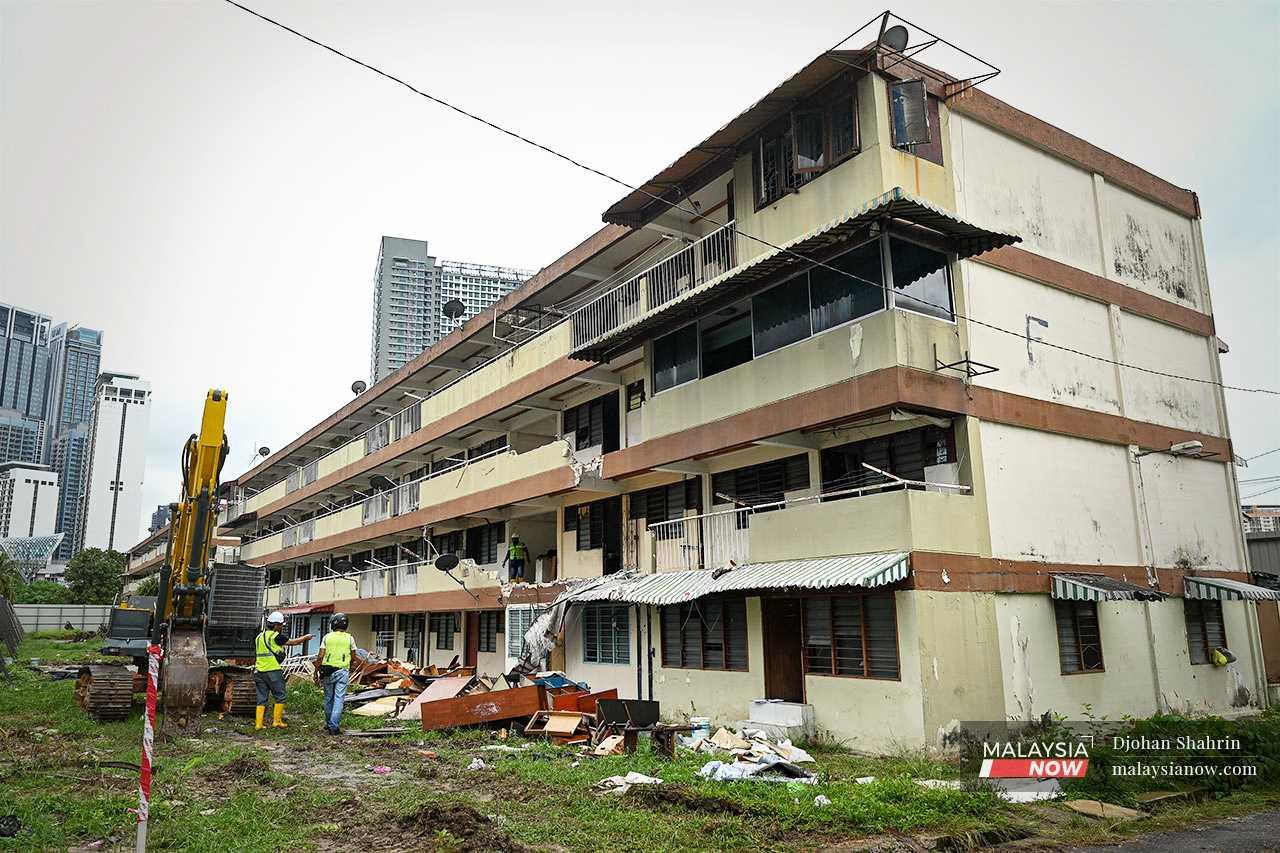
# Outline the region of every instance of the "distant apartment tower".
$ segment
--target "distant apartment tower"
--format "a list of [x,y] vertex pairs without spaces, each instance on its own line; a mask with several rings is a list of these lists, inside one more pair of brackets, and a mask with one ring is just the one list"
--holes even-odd
[[0,460],[31,464],[36,463],[41,454],[46,424],[42,419],[27,416],[14,409],[0,409]]
[[55,531],[64,534],[55,554],[55,559],[65,562],[75,553],[75,536],[78,530],[82,512],[82,499],[90,452],[89,438],[91,421],[85,420],[63,431],[52,441],[51,466],[58,474],[62,485]]
[[1280,531],[1280,505],[1244,505],[1242,509],[1242,520],[1245,534],[1264,533],[1270,533]]
[[[383,236],[375,272],[370,376],[375,382],[396,371],[468,319],[513,290],[531,275],[530,271],[482,264],[438,260],[429,254],[426,241]],[[450,318],[443,308],[454,298],[464,305],[464,313]]]
[[77,534],[73,552],[92,547],[118,550],[129,546],[138,539],[146,443],[150,409],[150,384],[134,375],[104,372],[97,378],[94,408],[88,437],[89,457],[81,495]]
[[58,474],[45,465],[9,462],[0,464],[0,538],[46,536],[53,533],[59,500]]
[[101,331],[61,323],[54,327],[50,335],[50,362],[47,419],[47,433],[50,439],[46,453],[47,459],[52,457],[52,441],[59,433],[91,418],[94,401],[95,385],[100,367],[103,335]]
[[37,447],[34,456],[29,451],[32,435],[40,443],[48,431],[29,422],[47,419],[46,395],[50,360],[49,337],[50,318],[35,312],[0,303],[0,410],[4,410],[4,432],[22,432],[22,439],[3,439],[0,443],[0,463],[10,461],[39,462],[43,448]]
[[158,505],[152,514],[150,523],[148,527],[148,532],[152,534],[156,533],[169,523],[171,515],[171,511],[169,505]]

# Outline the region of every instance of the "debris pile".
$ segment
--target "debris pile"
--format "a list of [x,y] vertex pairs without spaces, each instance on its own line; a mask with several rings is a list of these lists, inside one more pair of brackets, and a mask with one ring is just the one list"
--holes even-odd
[[[396,659],[379,659],[356,652],[353,656],[350,678],[350,690],[344,699],[344,709],[359,716],[380,717],[393,715],[402,720],[420,720],[419,709],[423,703],[440,699],[488,692],[497,688],[499,681],[484,675],[476,676],[475,667],[459,666],[457,657],[446,669],[431,665],[422,667]],[[285,666],[291,677],[314,678],[314,667],[309,659],[304,662]]]
[[699,730],[693,737],[682,740],[682,744],[696,751],[711,753],[727,753],[735,759],[730,762],[711,760],[700,769],[699,776],[717,781],[754,780],[816,783],[818,777],[798,765],[815,761],[810,754],[787,739],[775,742],[770,740],[762,730],[744,729],[740,734],[721,728],[709,737]]

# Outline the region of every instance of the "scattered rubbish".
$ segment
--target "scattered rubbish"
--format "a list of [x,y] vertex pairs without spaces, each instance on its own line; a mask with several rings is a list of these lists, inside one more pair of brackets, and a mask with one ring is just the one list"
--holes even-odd
[[831,801],[826,795],[819,794],[814,799],[814,805],[821,808],[824,808],[831,805]]
[[481,758],[477,757],[472,759],[467,768],[468,770],[472,771],[488,769],[488,766]]
[[605,793],[623,795],[634,785],[661,785],[664,780],[633,771],[623,776],[614,776],[601,780],[595,787]]
[[378,765],[371,768],[372,772],[379,775],[386,775],[392,773],[392,768],[384,765]]
[[753,762],[741,759],[732,763],[711,760],[698,771],[699,776],[717,781],[756,780],[786,782],[796,781],[805,784],[814,784],[818,781],[815,775],[798,766],[773,755],[766,755]]
[[870,784],[875,782],[878,777],[872,776],[866,776],[862,777],[858,777],[854,780],[856,784]]
[[1091,817],[1109,820],[1132,820],[1144,817],[1145,813],[1137,810],[1097,800],[1088,800],[1078,799],[1066,801],[1064,805],[1078,813]]
[[438,757],[438,753],[433,750],[429,750],[419,749],[417,751],[420,756],[424,758],[430,759],[434,759]]
[[915,780],[916,784],[926,788],[933,789],[958,790],[963,789],[964,783],[958,780],[919,779]]
[[741,750],[745,751],[749,749],[751,745],[746,739],[730,732],[724,728],[720,728],[714,735],[706,740],[711,744],[725,751]]
[[459,696],[420,703],[419,707],[422,728],[427,731],[462,726],[506,721],[530,717],[546,707],[547,699],[546,688],[541,685],[534,685],[484,693]]
[[481,750],[486,751],[508,753],[519,753],[531,746],[531,743],[527,743],[522,747],[518,748],[502,744],[493,744],[480,747]]
[[770,740],[763,731],[756,729],[745,729],[738,735],[724,728],[720,728],[713,736],[700,738],[695,736],[682,740],[682,744],[697,751],[712,753],[719,751],[729,752],[737,757],[744,757],[750,760],[757,760],[762,756],[771,754],[794,764],[815,762],[813,758],[808,752],[792,743],[788,738],[775,742]]
[[212,808],[200,810],[199,814],[202,816],[210,816],[216,813],[216,809]]
[[360,730],[349,730],[341,732],[344,736],[353,737],[374,738],[398,736],[406,733],[407,729],[399,727],[393,727],[389,728],[370,729]]
[[593,750],[593,754],[599,756],[622,754],[624,750],[624,741],[625,739],[623,735],[610,735],[603,739]]

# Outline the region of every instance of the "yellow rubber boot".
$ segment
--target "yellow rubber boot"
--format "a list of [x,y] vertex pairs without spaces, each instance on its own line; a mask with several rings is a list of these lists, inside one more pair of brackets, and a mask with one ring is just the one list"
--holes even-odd
[[255,718],[256,722],[255,726],[255,730],[261,730],[265,728],[264,723],[265,710],[266,710],[265,706],[260,705],[256,707]]
[[273,721],[272,726],[275,728],[286,728],[287,724],[283,720],[283,716],[285,708],[284,704],[276,703],[274,707]]

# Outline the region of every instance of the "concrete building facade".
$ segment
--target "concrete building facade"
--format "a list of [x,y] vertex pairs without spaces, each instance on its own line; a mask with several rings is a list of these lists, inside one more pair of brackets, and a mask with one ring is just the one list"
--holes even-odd
[[145,466],[145,454],[150,412],[150,383],[136,376],[118,373],[103,373],[97,378],[93,414],[88,436],[88,456],[83,475],[76,542],[72,553],[88,548],[121,550],[136,539],[141,519],[141,491]]
[[43,537],[54,533],[59,502],[59,488],[58,475],[48,466],[10,462],[0,464],[0,539],[11,537]]
[[[438,262],[429,252],[426,241],[384,236],[380,244],[378,261],[375,269],[370,374],[372,381],[376,382],[395,372],[467,320],[513,290],[530,275],[528,271],[482,264],[451,261]],[[449,316],[444,306],[456,298],[465,308],[461,315]]]
[[[966,721],[1185,712],[1252,713],[1267,701],[1256,604],[1268,591],[1249,581],[1196,196],[972,87],[873,50],[825,53],[604,214],[607,224],[499,302],[234,481],[222,529],[242,538],[241,557],[271,573],[265,604],[304,618],[344,610],[361,645],[427,663],[459,657],[494,675],[515,662],[534,617],[559,598],[550,665],[599,688],[661,701],[665,718],[752,719],[758,699],[778,700],[830,735],[865,750],[930,747]],[[534,557],[523,584],[507,584],[501,558],[516,534]],[[904,139],[899,104],[915,96],[928,134]],[[432,557],[452,551],[464,559],[451,576],[433,569]],[[1224,668],[1210,662],[1221,646],[1237,658]]]
[[[47,432],[44,422],[47,418],[47,388],[50,363],[49,330],[51,319],[46,316],[14,306],[0,304],[0,411],[3,415],[3,439],[0,443],[0,462],[11,461],[40,462],[43,442]],[[31,449],[32,440],[39,442],[33,456]]]

